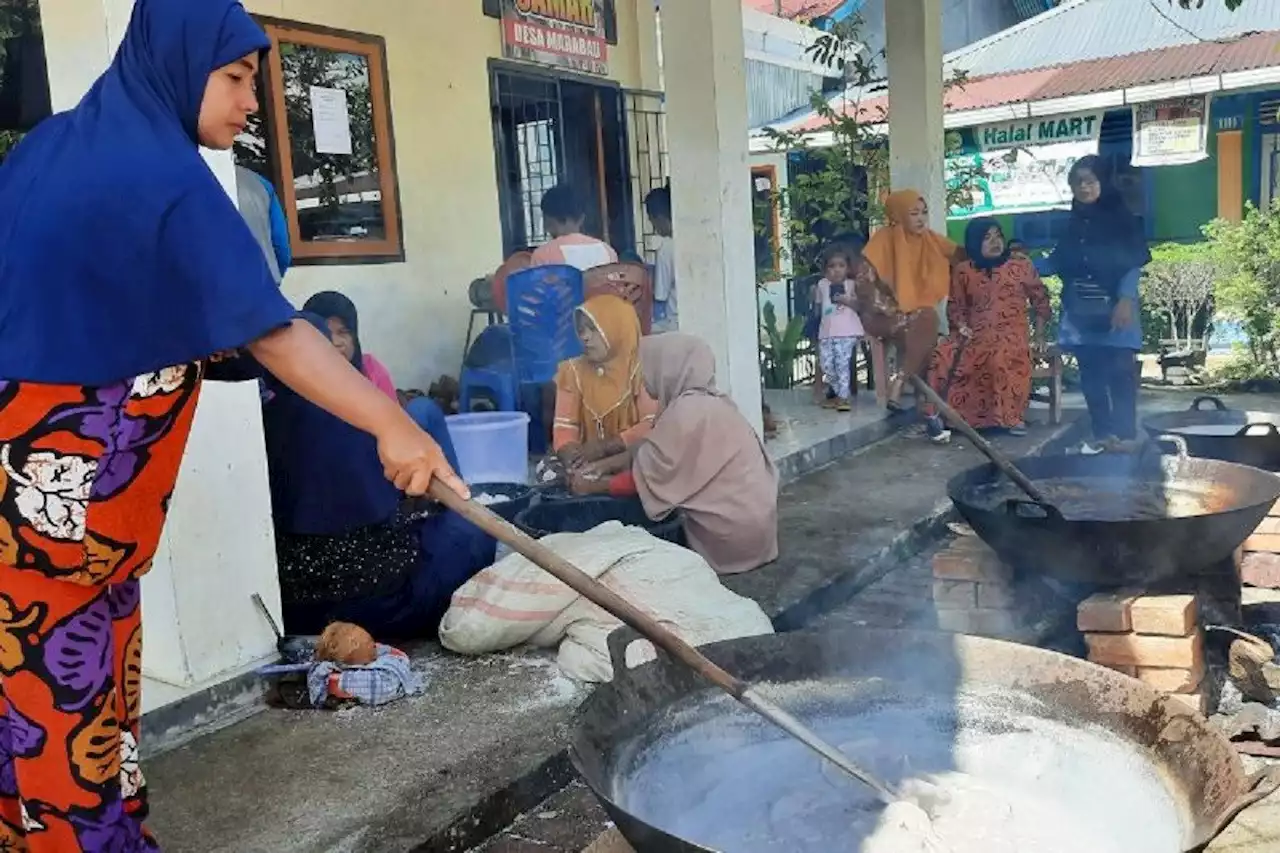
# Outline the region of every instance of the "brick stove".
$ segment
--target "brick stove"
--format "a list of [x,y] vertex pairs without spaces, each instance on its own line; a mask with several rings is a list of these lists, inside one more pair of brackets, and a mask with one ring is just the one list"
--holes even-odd
[[1149,595],[1136,591],[1096,593],[1080,604],[1077,613],[1077,626],[1084,636],[1090,661],[1114,669],[1139,680],[1159,691],[1175,696],[1200,713],[1207,713],[1214,685],[1206,682],[1204,632],[1199,623],[1199,610],[1195,595]]
[[1204,629],[1206,625],[1242,626],[1240,552],[1225,564],[1149,589],[1108,590],[1059,584],[1039,579],[1034,572],[1021,573],[1005,563],[976,536],[960,536],[933,557],[933,598],[941,630],[1076,650],[1093,662],[1121,671],[1181,700],[1204,714],[1214,705],[1224,670],[1207,662]]

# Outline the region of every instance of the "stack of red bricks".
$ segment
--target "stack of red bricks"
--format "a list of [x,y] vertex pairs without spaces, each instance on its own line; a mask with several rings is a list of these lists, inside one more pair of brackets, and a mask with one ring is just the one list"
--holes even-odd
[[1142,681],[1156,690],[1175,696],[1200,713],[1207,711],[1203,631],[1199,628],[1197,601],[1193,595],[1145,595],[1134,590],[1096,594],[1080,604],[1077,613],[1077,624],[1087,643],[1089,660]]
[[1269,589],[1280,589],[1280,503],[1277,503],[1242,547],[1241,575],[1244,583],[1251,586]]
[[945,631],[1003,639],[1016,639],[1020,631],[1013,585],[1013,572],[997,556],[995,552],[974,536],[961,536],[933,557],[933,596],[939,627]]

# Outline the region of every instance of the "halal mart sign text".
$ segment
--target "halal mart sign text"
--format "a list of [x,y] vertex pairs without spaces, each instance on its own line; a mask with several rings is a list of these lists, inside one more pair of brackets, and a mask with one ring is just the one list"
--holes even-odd
[[981,126],[974,129],[980,151],[987,151],[1071,142],[1098,140],[1102,122],[1102,113],[1091,113],[1078,115],[1024,120]]

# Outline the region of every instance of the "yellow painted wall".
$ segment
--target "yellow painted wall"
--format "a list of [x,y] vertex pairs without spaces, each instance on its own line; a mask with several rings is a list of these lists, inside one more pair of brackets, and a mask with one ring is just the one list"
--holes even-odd
[[[298,304],[317,291],[337,288],[352,298],[360,310],[362,343],[388,365],[399,387],[423,387],[442,372],[458,373],[470,307],[466,291],[471,280],[498,267],[502,246],[489,102],[488,59],[501,56],[500,21],[482,15],[480,0],[247,0],[246,6],[256,14],[385,37],[406,255],[404,264],[297,267],[286,276],[285,290]],[[635,2],[618,2],[619,44],[611,49],[611,78],[629,88],[641,85]]]

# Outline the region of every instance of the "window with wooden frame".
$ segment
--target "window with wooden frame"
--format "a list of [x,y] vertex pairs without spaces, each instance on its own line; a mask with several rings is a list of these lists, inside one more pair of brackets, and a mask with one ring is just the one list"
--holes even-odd
[[236,146],[236,162],[274,179],[287,217],[295,263],[350,263],[403,261],[404,255],[384,40],[379,37],[317,28],[302,24],[258,18],[272,40],[272,50],[262,68],[261,115],[254,117]]
[[779,278],[781,274],[781,216],[779,198],[778,171],[774,165],[752,166],[751,171],[756,270],[758,276],[766,280]]

